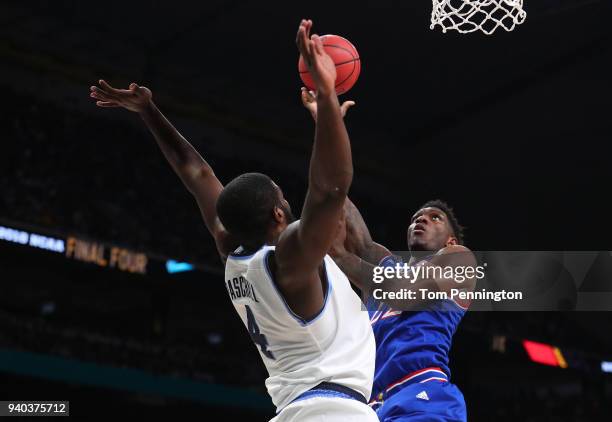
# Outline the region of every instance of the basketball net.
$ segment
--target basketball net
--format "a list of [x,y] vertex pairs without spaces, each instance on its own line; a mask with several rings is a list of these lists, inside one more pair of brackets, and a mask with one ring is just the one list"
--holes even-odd
[[462,33],[469,33],[479,30],[488,35],[492,34],[497,28],[501,27],[507,31],[512,31],[516,25],[523,23],[526,18],[526,12],[523,8],[523,0],[432,0],[433,6],[430,29],[434,29],[438,24],[446,34],[447,30],[456,30]]

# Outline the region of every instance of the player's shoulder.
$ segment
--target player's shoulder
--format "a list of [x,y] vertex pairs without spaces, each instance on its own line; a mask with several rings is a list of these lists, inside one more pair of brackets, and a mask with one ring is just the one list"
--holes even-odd
[[441,249],[434,255],[435,259],[438,259],[443,257],[456,259],[458,258],[470,260],[475,259],[474,254],[467,246],[459,245],[448,245]]
[[470,249],[463,245],[449,245],[439,250],[436,254],[437,255],[442,255],[454,253],[467,253],[472,254],[472,252]]
[[457,265],[470,266],[476,266],[477,260],[473,252],[468,248],[462,245],[450,245],[440,250],[432,257],[431,262],[435,262],[436,265],[444,266],[449,265],[453,266]]
[[280,235],[278,242],[278,249],[283,249],[284,246],[292,246],[297,238],[296,238],[299,234],[299,228],[302,221],[298,219],[287,226]]

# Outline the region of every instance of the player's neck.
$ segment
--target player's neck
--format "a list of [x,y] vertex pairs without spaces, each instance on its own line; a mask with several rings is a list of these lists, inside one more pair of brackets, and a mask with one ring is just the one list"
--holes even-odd
[[280,233],[269,233],[264,242],[264,246],[276,246],[278,242],[280,237]]
[[279,224],[269,230],[265,239],[265,244],[268,245],[272,246],[276,246],[279,240],[281,235],[285,230],[288,226],[287,224]]

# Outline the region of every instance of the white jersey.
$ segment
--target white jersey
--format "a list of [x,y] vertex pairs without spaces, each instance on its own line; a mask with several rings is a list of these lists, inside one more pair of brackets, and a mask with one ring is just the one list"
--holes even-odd
[[375,343],[367,312],[363,310],[361,301],[350,285],[348,279],[329,256],[325,256],[324,263],[328,289],[325,296],[325,303],[319,314],[307,322],[294,314],[285,301],[272,278],[267,265],[267,256],[275,247],[266,246],[251,256],[230,255],[227,260],[225,271],[227,289],[233,304],[254,341],[269,374],[266,384],[267,390],[279,412],[301,394],[323,382],[332,382],[352,389],[362,394],[367,401],[370,396],[373,381],[375,358]]

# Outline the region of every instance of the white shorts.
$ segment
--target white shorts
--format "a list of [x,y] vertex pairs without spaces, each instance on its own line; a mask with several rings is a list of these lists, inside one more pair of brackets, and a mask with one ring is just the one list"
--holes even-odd
[[274,418],[269,422],[373,422],[379,422],[375,412],[367,405],[353,399],[333,397],[323,397],[317,396],[296,401],[287,406]]

